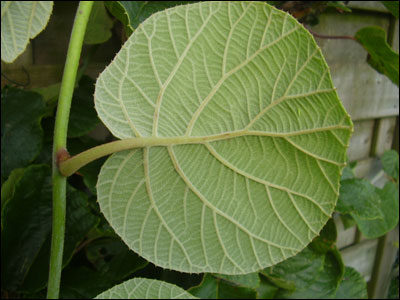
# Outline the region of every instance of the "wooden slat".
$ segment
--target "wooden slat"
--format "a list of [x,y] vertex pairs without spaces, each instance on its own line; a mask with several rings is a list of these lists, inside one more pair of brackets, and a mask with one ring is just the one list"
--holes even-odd
[[353,246],[344,249],[341,252],[344,264],[352,267],[362,274],[366,281],[370,281],[375,256],[376,248],[379,240],[375,239],[373,240],[366,240],[359,243]]
[[374,120],[367,120],[365,121],[354,122],[354,131],[352,135],[347,153],[350,162],[365,159],[369,157],[370,151],[374,125]]
[[355,239],[356,230],[356,226],[354,226],[350,228],[345,229],[340,217],[339,214],[335,213],[334,217],[334,221],[336,226],[337,232],[337,238],[336,245],[339,250],[349,246],[353,244]]
[[377,129],[375,133],[376,135],[375,139],[375,143],[373,151],[374,155],[380,157],[383,153],[391,148],[393,140],[393,136],[395,128],[396,122],[396,117],[391,117],[393,118],[385,118],[377,120]]
[[[399,102],[398,97],[399,89],[387,78],[377,72],[366,63],[367,53],[360,44],[352,40],[344,39],[328,39],[316,38],[317,43],[321,48],[331,72],[332,78],[341,99],[345,107],[351,116],[353,120],[371,119],[398,115]],[[311,29],[315,32],[326,35],[339,35],[354,36],[357,31],[366,26],[376,25],[388,30],[389,26],[389,15],[384,14],[380,15],[358,14],[341,14],[327,13],[320,16],[320,23]]]

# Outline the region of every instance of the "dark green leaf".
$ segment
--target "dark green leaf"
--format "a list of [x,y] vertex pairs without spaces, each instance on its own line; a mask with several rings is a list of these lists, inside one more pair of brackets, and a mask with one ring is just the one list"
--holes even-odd
[[94,80],[87,76],[82,76],[82,77],[79,83],[79,87],[74,91],[74,95],[72,100],[68,131],[68,137],[78,137],[84,135],[88,133],[92,130],[99,124],[99,120],[96,112],[94,108],[94,100],[93,96],[94,92]]
[[216,279],[218,283],[217,298],[220,299],[256,299],[257,295],[256,290],[251,288],[239,286],[228,281],[221,279]]
[[390,12],[394,16],[398,19],[399,17],[399,1],[381,1],[382,3]]
[[126,277],[132,273],[146,266],[148,262],[129,249],[119,238],[106,238],[104,239],[99,239],[92,242],[86,247],[86,254],[88,259],[99,272],[104,274],[117,281]]
[[[333,298],[335,295],[340,282],[342,280],[344,268],[340,255],[337,249],[334,250],[327,252],[324,258],[324,262],[323,269],[318,270],[312,280],[306,280],[301,277],[301,273],[294,274],[300,278],[294,280],[296,285],[296,290],[292,291],[282,289],[278,291],[276,298],[307,299],[318,299]],[[287,272],[291,272],[289,269]]]
[[205,274],[204,274],[202,282],[197,286],[193,287],[188,290],[191,294],[199,298],[204,299],[215,299],[217,298],[217,294],[218,284],[216,278],[211,275],[211,274],[207,273]]
[[86,31],[84,39],[84,43],[89,44],[98,44],[106,42],[112,35],[111,30],[113,26],[113,22],[108,15],[104,5],[104,1],[95,1],[91,12]]
[[320,233],[320,235],[315,238],[314,239],[310,245],[314,251],[320,252],[321,253],[325,253],[331,250],[334,246],[336,242],[337,236],[337,232],[335,223],[331,217],[323,228]]
[[41,118],[46,114],[46,106],[39,94],[14,88],[6,88],[2,90],[1,109],[1,172],[2,178],[6,178],[13,169],[24,167],[34,160],[39,153],[42,146],[43,131],[40,124]]
[[398,153],[394,150],[391,150],[384,152],[381,158],[382,163],[383,165],[383,169],[386,174],[397,180],[399,177],[399,157]]
[[365,27],[358,31],[355,36],[356,40],[366,49],[369,54],[367,62],[375,69],[380,73],[385,75],[394,83],[399,87],[399,54],[392,50],[390,46],[386,41],[386,33],[382,28],[374,26]]
[[258,273],[248,273],[250,274],[240,275],[232,275],[216,274],[212,274],[216,277],[223,279],[232,283],[233,284],[241,286],[253,288],[257,288],[258,287],[260,283],[260,279]]
[[64,270],[62,274],[62,278],[60,290],[60,299],[92,299],[99,294],[112,287],[115,283],[106,275],[92,270],[83,266],[81,267],[69,268],[69,267]]
[[[100,219],[92,214],[88,206],[88,198],[86,194],[67,185],[67,200],[66,225],[66,229],[64,242],[63,261],[63,268],[68,264],[79,245],[84,239],[87,233],[97,225]],[[49,233],[47,240],[43,245],[40,252],[28,272],[21,290],[31,292],[33,292],[45,287],[48,279],[49,262],[51,241],[51,236]]]
[[337,204],[335,210],[338,212],[345,214],[352,213],[360,218],[365,219],[375,219],[379,218],[382,219],[383,215],[379,208],[381,200],[376,188],[370,182],[365,179],[357,179],[348,179],[341,181],[340,192]]
[[[15,182],[15,190],[13,195],[5,205],[3,213],[2,252],[2,275],[7,274],[7,276],[2,276],[2,287],[12,291],[18,290],[28,292],[34,292],[44,288],[48,279],[49,261],[51,238],[50,232],[52,216],[51,170],[49,166],[43,165],[32,165],[25,169],[19,180]],[[64,266],[68,263],[78,245],[89,231],[98,223],[99,219],[91,213],[88,207],[88,200],[86,194],[67,186],[67,199],[66,228],[63,257]]]
[[394,228],[397,225],[399,217],[399,195],[398,189],[393,182],[387,182],[382,190],[377,188],[375,189],[380,197],[380,205],[379,209],[383,214],[383,219],[367,220],[360,218],[355,214],[351,214],[357,223],[358,227],[364,236],[368,238],[376,238],[383,235]]
[[355,221],[350,214],[340,214],[340,217],[344,227],[344,229],[347,229],[352,227],[356,225],[356,223]]
[[260,285],[257,289],[257,294],[258,294],[257,298],[260,299],[274,299],[277,292],[279,288],[262,276],[261,275],[260,281]]
[[106,6],[113,15],[125,25],[127,36],[130,36],[132,33],[138,26],[142,22],[153,14],[157,12],[174,6],[196,2],[197,1],[107,1]]
[[367,299],[367,286],[365,281],[362,275],[354,269],[346,266],[343,278],[339,285],[335,298],[338,299]]
[[257,295],[256,290],[251,288],[243,287],[226,280],[218,278],[208,273],[207,272],[204,276],[202,281],[199,286],[194,287],[188,290],[191,294],[199,298],[208,299],[255,299]]
[[4,206],[2,219],[3,225],[3,230],[1,236],[1,281],[2,289],[10,291],[16,291],[22,283],[26,275],[36,258],[51,230],[51,205],[52,189],[51,184],[50,167],[46,165],[33,165],[26,168],[22,178],[16,183],[14,195]]
[[310,285],[316,278],[321,270],[323,270],[324,262],[324,255],[311,250],[310,248],[306,248],[296,255],[276,265],[263,270],[261,273],[267,277],[270,281],[282,289],[293,290]]

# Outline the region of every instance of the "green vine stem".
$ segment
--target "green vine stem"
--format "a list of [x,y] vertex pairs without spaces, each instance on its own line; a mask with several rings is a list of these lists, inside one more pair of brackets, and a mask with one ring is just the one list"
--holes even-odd
[[50,260],[49,278],[48,282],[47,299],[59,298],[60,281],[61,277],[63,254],[65,227],[66,201],[66,178],[59,173],[57,161],[57,153],[62,149],[66,148],[67,133],[70,109],[80,57],[84,37],[91,10],[93,5],[93,1],[81,1],[79,4],[72,31],[63,75],[60,92],[55,123],[53,150],[53,172],[52,176],[53,190],[53,214],[52,237]]

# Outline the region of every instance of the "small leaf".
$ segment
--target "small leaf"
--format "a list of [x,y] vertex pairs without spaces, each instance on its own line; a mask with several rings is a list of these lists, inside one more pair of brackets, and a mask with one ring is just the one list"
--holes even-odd
[[171,284],[161,281],[143,278],[133,278],[102,293],[94,299],[196,299],[196,298],[181,288]]
[[46,106],[39,94],[14,88],[6,88],[2,90],[1,109],[1,172],[2,178],[7,177],[13,169],[17,168],[26,167],[29,163],[33,161],[40,151],[42,146],[43,133],[42,128],[40,123],[42,118],[46,112]]
[[383,219],[377,219],[371,220],[360,218],[357,214],[352,214],[352,216],[356,222],[360,230],[365,237],[370,238],[376,238],[381,236],[393,229],[397,225],[399,218],[399,196],[398,187],[392,182],[387,182],[382,190],[377,188],[375,189],[380,197],[380,205],[378,209],[383,213]]
[[386,174],[390,176],[396,180],[398,180],[399,176],[399,157],[398,153],[394,150],[389,150],[385,152],[384,152],[381,158],[382,163],[383,165],[383,169]]
[[106,42],[112,35],[111,30],[113,26],[113,22],[108,15],[103,1],[95,1],[93,6],[87,26],[84,41],[85,44],[98,44]]
[[24,173],[24,168],[19,168],[13,170],[7,180],[2,184],[1,189],[1,210],[2,210],[6,202],[13,197],[15,191],[15,187],[17,183],[21,178]]
[[354,178],[352,179],[348,179],[341,181],[340,193],[337,205],[335,209],[338,212],[345,214],[351,213],[363,219],[383,219],[383,214],[380,209],[380,204],[381,199],[376,187],[371,184],[368,180],[364,179],[358,179]]
[[336,293],[335,299],[367,299],[367,286],[365,281],[362,275],[354,269],[346,266],[344,275],[342,280]]
[[97,188],[99,205],[107,220],[130,248],[158,266],[184,272],[212,272],[234,275],[250,273],[275,264],[298,253],[316,236],[331,216],[338,196],[340,173],[344,165],[352,124],[334,89],[325,60],[310,33],[291,16],[262,2],[204,2],[172,8],[155,14],[139,25],[112,62],[97,79],[95,94],[95,106],[100,118],[113,134],[120,139],[136,138],[150,146],[114,153],[101,168]]
[[4,62],[11,63],[22,53],[23,53],[30,40],[37,36],[46,26],[52,12],[53,6],[53,1],[1,1],[1,58]]
[[358,42],[366,49],[369,54],[367,61],[372,67],[380,73],[385,75],[394,83],[399,87],[399,54],[393,50],[390,46],[386,41],[386,33],[382,28],[374,26],[366,27],[361,29],[356,33],[355,37]]

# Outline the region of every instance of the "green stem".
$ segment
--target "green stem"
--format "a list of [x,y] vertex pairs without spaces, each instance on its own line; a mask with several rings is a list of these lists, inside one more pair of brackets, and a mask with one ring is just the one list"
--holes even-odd
[[58,298],[60,284],[62,265],[64,243],[65,225],[66,201],[66,178],[59,173],[57,163],[57,152],[66,148],[67,133],[69,116],[71,103],[79,62],[83,41],[88,21],[93,4],[93,1],[81,1],[78,7],[71,35],[61,86],[55,123],[53,150],[53,214],[52,237],[50,260],[49,278],[48,283],[47,298]]

